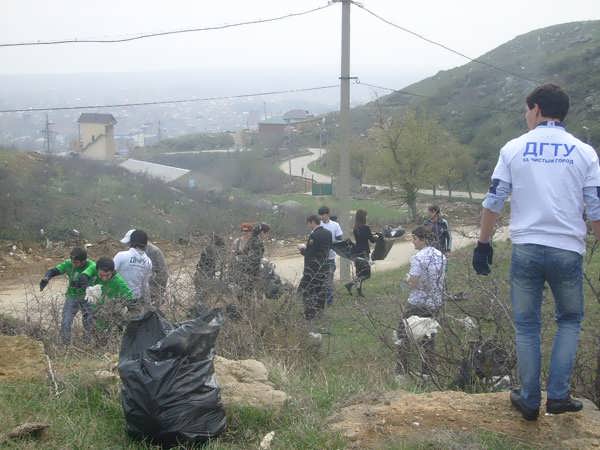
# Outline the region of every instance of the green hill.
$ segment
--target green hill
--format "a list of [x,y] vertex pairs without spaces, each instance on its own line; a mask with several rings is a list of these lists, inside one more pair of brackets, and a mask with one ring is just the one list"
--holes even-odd
[[[536,30],[520,36],[481,56],[479,60],[501,68],[506,72],[476,62],[472,62],[450,70],[442,71],[431,77],[406,87],[405,91],[421,96],[414,96],[395,92],[367,105],[355,108],[352,113],[353,127],[358,133],[368,129],[382,112],[385,116],[399,114],[411,107],[421,109],[436,117],[465,144],[474,148],[479,175],[487,177],[496,159],[498,150],[507,140],[525,131],[524,114],[524,98],[536,85],[545,82],[559,83],[571,95],[571,110],[566,122],[569,129],[581,138],[597,145],[600,141],[600,21],[588,21],[563,24]],[[508,75],[507,71],[519,76]]]

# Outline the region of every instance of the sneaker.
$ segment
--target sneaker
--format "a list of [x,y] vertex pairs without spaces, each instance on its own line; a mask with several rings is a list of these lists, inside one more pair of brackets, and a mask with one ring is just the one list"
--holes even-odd
[[524,419],[530,421],[534,421],[538,419],[539,413],[539,408],[532,409],[523,404],[519,389],[513,389],[510,394],[510,399],[511,403],[516,409],[520,411]]
[[346,283],[344,286],[347,290],[350,295],[352,295],[352,290],[353,284],[351,281],[350,283]]
[[568,396],[566,399],[556,400],[551,399],[547,399],[546,406],[546,412],[550,414],[561,414],[567,412],[575,412],[583,410],[583,403]]
[[357,290],[358,296],[363,298],[365,297],[362,291],[362,288],[357,288]]

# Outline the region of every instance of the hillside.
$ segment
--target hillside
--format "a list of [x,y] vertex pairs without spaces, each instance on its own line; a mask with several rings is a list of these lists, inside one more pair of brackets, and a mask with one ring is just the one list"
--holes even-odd
[[419,108],[438,118],[464,143],[474,148],[480,175],[487,177],[495,161],[499,148],[509,139],[524,131],[524,98],[537,83],[525,79],[557,83],[564,87],[571,96],[571,110],[566,122],[570,130],[583,139],[588,139],[597,145],[600,141],[600,21],[587,21],[563,24],[536,30],[520,36],[483,55],[478,59],[524,77],[519,78],[485,65],[474,62],[446,71],[441,71],[434,76],[406,87],[405,91],[428,97],[411,96],[397,92],[380,98],[377,104],[373,102],[354,109],[352,113],[353,126],[358,133],[368,129],[382,112],[385,116],[400,114],[408,108]]
[[218,229],[223,231],[223,223],[233,224],[256,218],[256,209],[241,200],[227,198],[227,193],[217,194],[185,190],[169,186],[158,180],[141,175],[134,175],[112,164],[68,158],[54,158],[35,153],[0,150],[0,239],[32,241],[41,239],[40,229],[44,229],[46,238],[62,241],[73,237],[72,229],[79,230],[83,239],[94,240],[109,236],[117,236],[133,226],[143,227],[155,239],[179,239],[193,233],[208,233]]

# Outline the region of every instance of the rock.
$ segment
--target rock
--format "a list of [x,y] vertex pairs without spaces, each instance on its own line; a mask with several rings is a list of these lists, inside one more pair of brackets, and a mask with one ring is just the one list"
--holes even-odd
[[26,437],[31,437],[38,438],[49,428],[49,424],[32,422],[20,425],[8,433],[1,439],[0,438],[0,443],[7,441],[11,439],[20,439]]
[[[507,392],[478,394],[450,391],[415,394],[405,391],[399,390],[387,393],[375,405],[362,399],[356,400],[354,404],[343,408],[333,417],[329,419],[331,429],[350,439],[357,448],[383,448],[383,443],[400,438],[423,439],[442,430],[461,433],[466,431],[477,432],[483,430],[504,435],[509,439],[525,443],[536,448],[600,449],[600,412],[591,402],[585,401],[583,412],[557,415],[541,415],[535,424],[523,420],[520,414],[510,406],[509,396]],[[381,433],[372,433],[384,421],[386,426]],[[419,426],[415,425],[417,417]]]
[[43,379],[47,377],[47,361],[42,342],[26,336],[12,336],[0,335],[0,381],[19,380]]
[[251,406],[259,408],[279,409],[288,401],[288,396],[285,392],[275,389],[268,379],[268,372],[265,366],[261,362],[254,360],[244,360],[238,361],[216,356],[214,361],[216,377],[221,389],[222,398],[225,406],[232,405],[242,405]]

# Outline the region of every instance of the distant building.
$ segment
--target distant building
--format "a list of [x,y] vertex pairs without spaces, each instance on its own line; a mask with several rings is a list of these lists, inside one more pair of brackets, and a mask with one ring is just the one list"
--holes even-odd
[[261,144],[267,149],[276,150],[289,143],[291,135],[300,128],[308,124],[319,121],[319,119],[314,117],[310,112],[305,110],[296,109],[286,112],[282,117],[274,117],[258,122],[258,137]]
[[117,122],[112,114],[88,113],[82,113],[78,120],[80,153],[82,157],[97,160],[112,160],[116,152],[116,145],[114,137],[114,126]]

